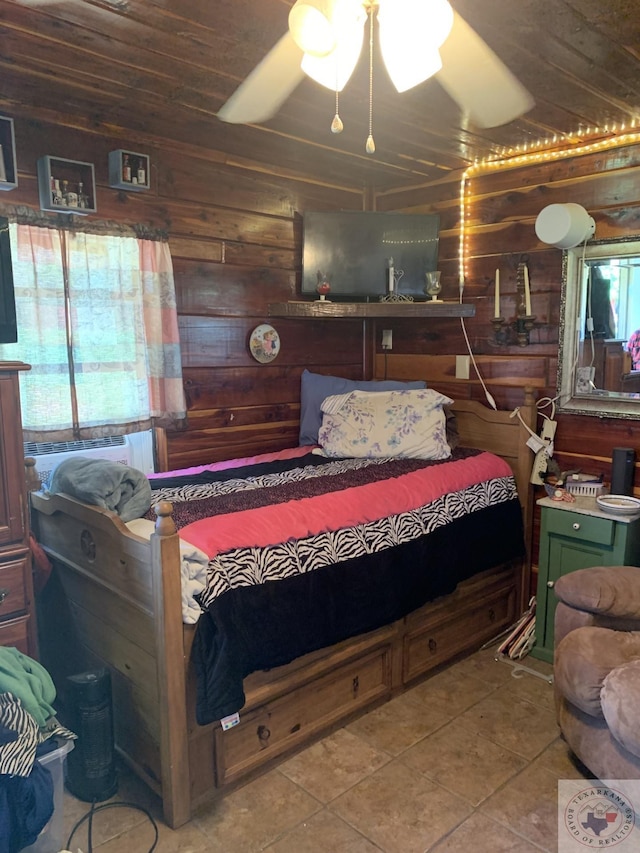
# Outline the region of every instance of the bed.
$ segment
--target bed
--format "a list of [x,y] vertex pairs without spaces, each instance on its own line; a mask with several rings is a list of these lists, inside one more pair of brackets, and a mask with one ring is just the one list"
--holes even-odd
[[[499,493],[465,482],[472,503],[481,500],[485,520],[503,502],[508,515],[496,514],[497,533],[465,518],[455,519],[457,536],[447,539],[439,529],[401,539],[379,552],[326,558],[339,544],[334,536],[322,549],[324,564],[296,576],[287,567],[277,581],[261,585],[270,591],[266,610],[278,614],[273,631],[265,624],[263,590],[251,582],[230,582],[225,595],[209,588],[202,594],[203,614],[194,626],[183,621],[181,571],[185,537],[211,559],[211,537],[203,518],[176,514],[181,530],[177,533],[170,496],[187,483],[164,474],[156,480],[155,531],[149,538],[132,531],[116,513],[63,494],[31,493],[33,532],[55,566],[38,604],[42,660],[53,676],[64,708],[65,676],[98,666],[108,666],[112,675],[116,746],[123,757],[162,798],[165,822],[174,828],[189,820],[194,809],[260,773],[328,731],[393,697],[439,666],[500,633],[519,616],[529,592],[528,563],[521,533],[530,529],[530,459],[524,424],[535,426],[533,394],[526,388],[520,419],[467,400],[453,403],[460,446],[454,458],[425,464],[397,459],[391,478],[418,483],[427,469],[456,464],[467,457],[477,468],[492,454],[498,455]],[[348,463],[316,456],[310,446],[289,451],[275,473],[261,457],[259,478],[294,479],[298,500],[311,500],[313,522],[329,503],[339,503],[336,484],[347,478],[350,489],[366,487],[366,502],[379,491],[385,461]],[[212,500],[218,518],[232,514],[225,501],[240,501],[244,525],[265,507],[248,506],[245,493],[227,494],[227,474],[241,482],[256,459],[209,467],[216,487],[201,500]],[[220,626],[237,624],[248,618],[244,651],[230,651],[232,680],[215,680],[203,688],[208,667],[220,662],[220,645],[228,651],[229,636],[220,644]],[[427,538],[438,545],[429,576],[440,566],[440,579],[426,585],[419,569],[428,558],[423,544]],[[348,607],[336,604],[334,580],[350,575]],[[417,512],[402,503],[393,510],[397,533]],[[382,586],[382,595],[363,594],[362,565]],[[231,551],[243,577],[251,542]],[[480,535],[484,547],[462,547],[451,558],[452,542],[475,542]],[[251,499],[264,504],[265,482],[260,479]],[[260,567],[283,566],[282,554],[271,555]],[[314,494],[298,476],[299,468],[310,471]],[[360,605],[363,597],[377,599],[373,615]],[[306,605],[297,613],[290,601],[299,599],[301,584]],[[387,593],[411,588],[419,598]],[[513,513],[514,482],[518,485],[517,520]],[[275,588],[289,592],[278,600],[272,598]],[[276,512],[287,515],[287,497]],[[436,500],[453,502],[445,493]]]

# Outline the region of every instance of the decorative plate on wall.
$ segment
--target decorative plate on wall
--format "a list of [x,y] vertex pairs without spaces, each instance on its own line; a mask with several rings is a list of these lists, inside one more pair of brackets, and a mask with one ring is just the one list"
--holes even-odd
[[251,334],[249,344],[250,352],[254,359],[261,363],[268,363],[274,360],[280,352],[280,339],[276,330],[270,324],[261,324],[254,329]]

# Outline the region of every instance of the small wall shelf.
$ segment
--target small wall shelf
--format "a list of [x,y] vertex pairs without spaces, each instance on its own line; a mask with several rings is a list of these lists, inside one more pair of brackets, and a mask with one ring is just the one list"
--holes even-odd
[[143,154],[120,149],[109,152],[109,185],[114,188],[132,191],[144,191],[150,189],[149,180],[150,161],[148,156]]
[[41,210],[70,214],[84,215],[97,211],[96,200],[94,167],[93,163],[71,160],[46,155],[38,159],[37,165],[40,206]]
[[13,119],[4,116],[0,116],[0,190],[7,191],[16,188],[18,185],[15,144],[14,125]]
[[449,302],[393,302],[345,303],[317,300],[319,301],[297,301],[269,304],[268,309],[269,317],[321,319],[348,319],[401,318],[430,318],[471,317],[475,316],[475,305],[469,303]]

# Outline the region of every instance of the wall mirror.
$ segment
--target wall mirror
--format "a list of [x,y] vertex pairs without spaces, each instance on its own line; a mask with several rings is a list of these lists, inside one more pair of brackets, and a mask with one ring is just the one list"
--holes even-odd
[[640,335],[634,363],[633,352],[633,333],[640,329],[640,236],[616,241],[596,241],[565,251],[563,258],[563,278],[561,303],[558,374],[558,406],[560,410],[583,414],[631,418],[640,418]]

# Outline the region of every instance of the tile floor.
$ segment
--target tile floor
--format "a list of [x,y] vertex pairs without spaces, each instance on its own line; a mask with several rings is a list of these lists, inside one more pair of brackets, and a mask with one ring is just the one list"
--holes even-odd
[[[159,802],[141,783],[123,772],[116,800],[128,800],[147,808],[158,822],[159,838],[155,853],[258,853],[458,853],[467,849],[479,853],[530,853],[557,850],[557,779],[562,778],[587,778],[572,761],[558,731],[553,710],[553,688],[546,681],[526,673],[514,679],[512,666],[495,660],[493,650],[480,651],[433,676],[406,693],[339,730],[195,816],[190,823],[174,832],[161,823]],[[100,853],[148,853],[154,840],[153,826],[142,812],[117,807],[94,815],[91,847]],[[65,793],[65,840],[73,824],[87,812],[88,805]],[[74,837],[70,849],[88,851],[86,822]],[[526,665],[547,674],[550,666],[527,657]]]

